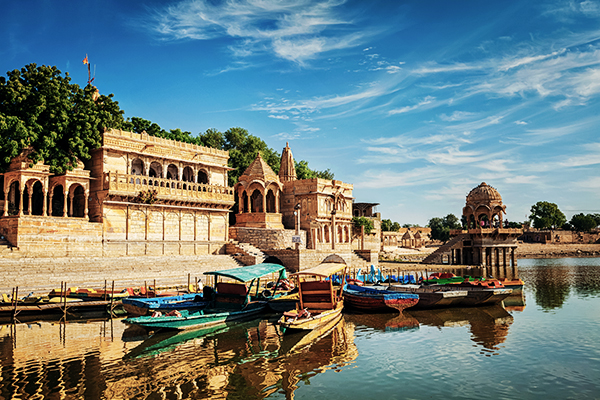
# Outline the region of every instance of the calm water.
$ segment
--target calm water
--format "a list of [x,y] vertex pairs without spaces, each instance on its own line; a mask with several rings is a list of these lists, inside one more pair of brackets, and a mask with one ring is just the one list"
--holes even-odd
[[59,323],[46,322],[0,326],[0,399],[115,399],[120,398],[175,399],[188,398],[267,399],[529,399],[600,399],[600,258],[587,259],[519,260],[519,276],[525,281],[524,298],[513,298],[505,307],[453,309],[373,315],[347,314],[337,326],[316,338],[280,336],[271,319],[256,321],[210,333],[193,332],[160,334],[149,337],[117,320]]

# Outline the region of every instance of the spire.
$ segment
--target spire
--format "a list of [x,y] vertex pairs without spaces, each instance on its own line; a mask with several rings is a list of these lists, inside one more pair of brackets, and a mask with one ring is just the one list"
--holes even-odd
[[297,178],[293,156],[288,142],[286,142],[286,146],[283,150],[281,158],[280,168],[279,173],[280,182],[284,182],[296,180]]

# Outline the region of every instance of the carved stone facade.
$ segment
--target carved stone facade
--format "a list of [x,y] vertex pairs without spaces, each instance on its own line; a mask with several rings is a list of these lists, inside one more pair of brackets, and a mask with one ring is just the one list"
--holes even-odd
[[182,254],[209,254],[220,252],[228,238],[228,213],[234,202],[233,189],[227,186],[228,152],[131,132],[109,130],[104,132],[102,148],[94,150],[90,161],[62,175],[51,175],[47,165],[39,163],[30,167],[27,153],[13,160],[7,172],[3,174],[3,215],[0,219],[0,230],[10,243],[25,253],[38,254],[99,256],[104,255]]
[[[294,166],[294,158],[287,143],[282,153],[280,175],[276,175],[259,154],[255,160],[242,175],[234,188],[239,199],[240,210],[236,217],[235,228],[270,228],[294,230],[306,231],[306,241],[299,247],[316,250],[352,250],[352,185],[336,180],[329,180],[318,178],[298,180]],[[294,243],[286,243],[286,247],[295,247]]]

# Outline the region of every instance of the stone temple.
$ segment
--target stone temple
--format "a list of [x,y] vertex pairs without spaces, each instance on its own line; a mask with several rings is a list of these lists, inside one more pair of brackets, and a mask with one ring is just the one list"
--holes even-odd
[[489,267],[499,267],[516,266],[515,252],[517,248],[517,239],[522,233],[522,229],[504,228],[503,222],[507,207],[503,204],[501,194],[494,188],[484,182],[470,191],[466,198],[466,203],[462,213],[462,219],[466,229],[451,231],[451,239],[424,260],[423,263],[433,264],[470,265]]
[[[239,262],[247,265],[261,262],[267,259],[281,263],[292,270],[313,266],[330,257],[337,257],[348,264],[359,267],[377,260],[379,245],[378,238],[355,240],[352,229],[352,184],[319,178],[298,180],[290,147],[283,149],[280,172],[276,175],[259,154],[233,188],[228,186],[229,152],[151,136],[111,129],[104,132],[101,147],[92,151],[90,160],[78,163],[73,170],[60,175],[51,174],[49,165],[39,162],[33,166],[26,151],[12,161],[7,171],[0,175],[0,234],[7,245],[23,257],[86,257],[231,255]],[[237,199],[239,206],[235,218],[235,225],[231,226],[229,215]]]

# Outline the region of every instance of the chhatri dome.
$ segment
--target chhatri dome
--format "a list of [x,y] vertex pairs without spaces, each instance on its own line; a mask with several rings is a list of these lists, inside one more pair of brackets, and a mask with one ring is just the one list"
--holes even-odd
[[470,191],[466,198],[466,204],[463,210],[463,215],[468,223],[469,229],[480,227],[502,227],[503,217],[506,207],[502,202],[502,198],[498,191],[483,181],[481,184]]

